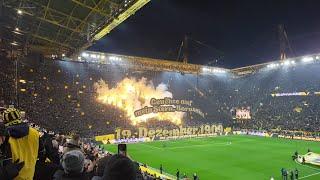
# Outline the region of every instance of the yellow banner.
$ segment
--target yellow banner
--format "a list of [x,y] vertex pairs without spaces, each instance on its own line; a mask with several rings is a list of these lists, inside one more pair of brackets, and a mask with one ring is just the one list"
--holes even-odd
[[105,141],[109,140],[110,141],[115,139],[115,134],[109,134],[107,135],[95,136],[95,140],[98,141]]

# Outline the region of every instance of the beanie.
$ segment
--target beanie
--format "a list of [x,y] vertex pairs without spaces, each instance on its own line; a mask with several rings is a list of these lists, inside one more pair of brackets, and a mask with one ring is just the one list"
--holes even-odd
[[84,168],[84,160],[85,158],[82,152],[78,150],[73,150],[64,154],[62,158],[62,166],[64,169],[65,173],[70,174],[75,174],[82,173]]
[[9,108],[5,110],[4,110],[2,114],[3,120],[5,124],[6,128],[8,126],[16,125],[17,124],[21,124],[21,122],[22,124],[20,111],[14,108]]

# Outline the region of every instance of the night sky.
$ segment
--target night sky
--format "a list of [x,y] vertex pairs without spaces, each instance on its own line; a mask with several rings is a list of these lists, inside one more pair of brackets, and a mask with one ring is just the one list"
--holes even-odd
[[293,52],[288,52],[289,56],[299,56],[312,53],[320,53],[320,0],[314,0],[201,0],[153,0],[145,6],[115,29],[113,31],[90,48],[92,50],[111,53],[158,58],[173,60],[177,59],[179,46],[185,35],[189,37],[189,46],[188,50],[190,57],[188,62],[198,64],[207,64],[211,62],[215,66],[230,68],[245,66],[279,59],[279,55],[278,24],[284,24]]

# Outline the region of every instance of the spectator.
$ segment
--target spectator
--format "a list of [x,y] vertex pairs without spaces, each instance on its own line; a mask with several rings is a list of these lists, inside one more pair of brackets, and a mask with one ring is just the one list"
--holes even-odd
[[106,167],[104,171],[103,180],[135,180],[138,172],[134,164],[128,157],[121,155],[120,155],[117,154],[110,157],[107,162]]
[[58,149],[57,147],[54,147],[52,137],[46,132],[41,132],[42,136],[40,137],[39,150],[40,148],[38,160],[36,164],[36,168],[34,180],[50,179],[54,174],[56,170],[57,171],[59,167],[60,161]]
[[64,153],[65,153],[72,150],[81,150],[80,143],[80,137],[77,135],[73,135],[71,139],[69,141],[68,139],[65,146]]
[[95,175],[92,180],[98,180],[102,179],[103,173],[104,175],[104,170],[105,170],[108,159],[109,158],[110,158],[109,154],[108,156],[106,156],[98,160],[97,164],[96,169]]
[[85,158],[82,152],[78,150],[73,150],[66,152],[63,156],[61,162],[63,169],[64,170],[58,170],[54,175],[54,179],[57,180],[87,180],[89,179],[84,171],[84,164]]
[[[6,180],[10,180],[18,176],[19,172],[23,167],[24,166],[24,162],[18,162],[20,161],[19,159],[15,162],[13,163],[11,159],[12,158],[7,157],[6,154],[3,154],[0,158],[2,159],[0,159],[2,162],[0,168],[0,179]],[[7,134],[5,128],[5,127],[3,123],[0,123],[0,152],[6,152],[10,149],[7,150],[8,146],[4,146],[6,139]]]
[[8,157],[12,158],[12,162],[24,162],[24,165],[15,179],[25,179],[29,180],[33,179],[35,168],[36,162],[38,157],[39,141],[39,132],[32,128],[28,126],[28,124],[22,122],[21,117],[19,110],[12,108],[7,108],[3,113],[3,118],[8,134],[5,141],[1,146],[5,146],[1,149],[4,149],[3,153]]

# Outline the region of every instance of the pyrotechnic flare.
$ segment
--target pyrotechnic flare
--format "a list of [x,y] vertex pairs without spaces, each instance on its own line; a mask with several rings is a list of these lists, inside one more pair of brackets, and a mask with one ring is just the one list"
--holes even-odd
[[142,108],[146,106],[150,106],[150,99],[152,98],[161,99],[167,97],[172,98],[172,93],[168,91],[168,89],[166,85],[162,83],[155,87],[152,82],[148,82],[146,78],[142,78],[139,80],[132,78],[125,78],[120,82],[113,88],[109,88],[108,84],[104,81],[100,80],[94,84],[95,89],[97,94],[97,101],[104,104],[112,105],[126,112],[126,114],[131,121],[134,126],[140,122],[145,122],[149,119],[168,120],[178,125],[181,124],[181,120],[184,114],[183,112],[166,112],[146,114],[135,118],[134,111]]

